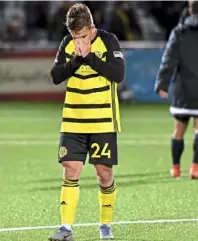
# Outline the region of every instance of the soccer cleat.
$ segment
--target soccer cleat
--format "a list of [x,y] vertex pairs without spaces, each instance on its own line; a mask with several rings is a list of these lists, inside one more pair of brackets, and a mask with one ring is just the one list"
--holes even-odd
[[49,241],[73,241],[73,237],[72,232],[71,230],[67,230],[63,225],[62,227],[60,227],[58,231],[53,235],[48,238]]
[[189,175],[190,179],[198,179],[198,164],[196,163],[192,163],[191,167],[190,168]]
[[173,178],[177,178],[180,177],[181,173],[180,166],[179,164],[175,164],[173,165],[172,166],[172,167],[170,171],[170,173]]
[[100,239],[103,240],[114,239],[114,237],[111,231],[111,227],[109,225],[103,224],[100,226]]

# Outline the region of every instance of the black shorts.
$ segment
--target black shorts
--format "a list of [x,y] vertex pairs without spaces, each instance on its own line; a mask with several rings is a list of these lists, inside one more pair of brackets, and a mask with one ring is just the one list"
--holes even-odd
[[190,119],[191,118],[193,118],[196,119],[194,118],[198,119],[198,116],[188,115],[180,114],[176,114],[174,115],[173,115],[175,119],[185,124],[189,124],[188,123]]
[[64,161],[82,161],[84,164],[88,153],[89,155],[89,163],[94,164],[103,164],[116,165],[118,164],[117,149],[117,133],[107,133],[89,134],[67,133],[61,133],[60,137],[60,141],[58,159],[60,163]]

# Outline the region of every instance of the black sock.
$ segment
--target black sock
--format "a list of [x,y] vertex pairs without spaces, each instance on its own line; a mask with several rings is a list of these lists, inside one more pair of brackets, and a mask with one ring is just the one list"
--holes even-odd
[[193,163],[197,163],[198,165],[198,134],[196,134],[195,137],[193,145],[194,152],[193,159]]
[[[171,147],[172,159],[172,163],[175,164],[180,164],[180,159],[184,149],[184,141],[183,139],[181,140],[172,139]],[[198,144],[197,146],[197,151],[198,149]],[[198,139],[197,140],[198,142]]]

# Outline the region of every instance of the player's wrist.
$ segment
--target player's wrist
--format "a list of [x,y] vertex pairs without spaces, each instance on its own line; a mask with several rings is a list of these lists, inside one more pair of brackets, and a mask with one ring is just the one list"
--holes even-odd
[[85,57],[84,58],[85,62],[89,62],[94,60],[95,54],[91,52],[89,52],[89,54]]
[[75,68],[81,65],[83,61],[83,60],[82,56],[80,56],[76,55],[73,59],[72,62],[73,67]]

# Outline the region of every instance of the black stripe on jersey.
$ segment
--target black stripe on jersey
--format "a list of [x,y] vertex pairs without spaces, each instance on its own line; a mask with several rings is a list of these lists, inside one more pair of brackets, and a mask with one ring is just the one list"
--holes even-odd
[[88,94],[100,92],[106,91],[110,90],[110,86],[106,86],[102,87],[89,89],[82,90],[84,89],[73,88],[67,87],[67,91],[69,92],[83,94]]
[[74,73],[73,76],[80,79],[84,79],[85,80],[86,79],[98,77],[99,76],[98,72],[97,74],[83,75],[78,74]]
[[66,58],[67,58],[71,59],[73,56],[69,54],[66,52],[65,51]]
[[63,118],[62,121],[65,122],[80,123],[100,123],[111,122],[112,120],[112,118],[105,118],[89,119],[84,119],[68,118]]
[[108,51],[104,52],[101,59],[105,57],[106,57],[108,52],[106,52]]
[[71,104],[65,103],[64,106],[65,108],[78,109],[90,109],[105,108],[110,108],[111,106],[112,105],[108,103],[102,104]]

